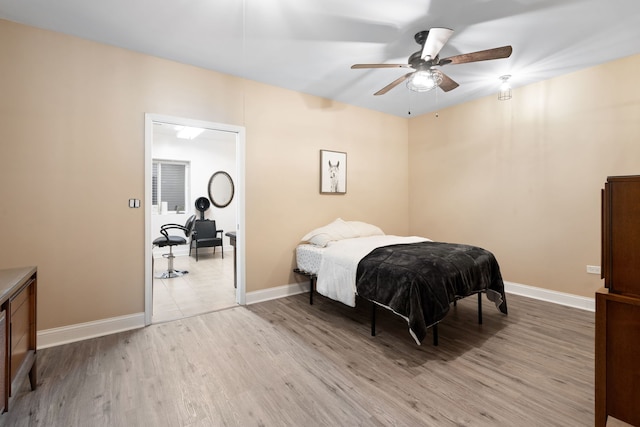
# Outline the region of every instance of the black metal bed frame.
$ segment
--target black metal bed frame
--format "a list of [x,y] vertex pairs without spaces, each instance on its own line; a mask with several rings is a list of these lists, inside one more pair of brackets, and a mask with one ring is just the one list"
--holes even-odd
[[[312,273],[306,272],[297,268],[295,268],[292,272],[308,277],[310,282],[309,297],[309,301],[310,305],[313,305],[313,298],[314,288],[317,281],[317,275]],[[376,309],[379,304],[369,300],[372,306],[371,319],[371,336],[376,336]],[[478,299],[478,324],[483,324],[482,313],[482,294],[486,292],[484,290],[476,292]],[[438,323],[436,323],[431,326],[433,333],[433,345],[438,346]],[[454,307],[457,306],[457,301],[472,295],[472,294],[465,296],[457,297],[453,302]]]
[[313,305],[313,293],[315,284],[317,280],[317,275],[295,268],[293,271],[294,273],[299,274],[305,276],[310,279],[309,301],[310,305]]

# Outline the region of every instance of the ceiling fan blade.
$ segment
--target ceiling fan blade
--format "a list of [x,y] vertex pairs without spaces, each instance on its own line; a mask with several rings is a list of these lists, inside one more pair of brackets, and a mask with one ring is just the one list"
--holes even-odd
[[450,63],[457,64],[475,62],[495,59],[506,58],[510,56],[512,52],[512,46],[504,46],[501,47],[470,53],[458,55],[446,58],[439,61],[438,65],[445,65]]
[[460,85],[448,76],[446,74],[442,73],[442,81],[439,86],[444,92],[447,92],[456,88]]
[[376,68],[408,68],[412,67],[408,64],[355,64],[351,66],[351,69],[355,69]]
[[386,93],[393,88],[401,83],[408,78],[413,74],[413,71],[402,76],[386,86],[374,94],[375,95],[382,95]]
[[428,35],[423,47],[421,55],[421,59],[435,59],[444,45],[449,39],[453,33],[453,30],[446,28],[433,28],[429,30]]

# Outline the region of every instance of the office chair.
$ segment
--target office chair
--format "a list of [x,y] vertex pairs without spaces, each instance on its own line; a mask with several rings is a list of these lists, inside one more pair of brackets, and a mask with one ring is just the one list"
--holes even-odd
[[[159,276],[156,276],[156,278],[164,279],[182,276],[184,274],[188,273],[188,271],[178,271],[174,269],[173,264],[174,257],[172,250],[173,246],[182,245],[187,244],[187,238],[189,238],[194,229],[196,216],[192,215],[187,220],[184,226],[177,224],[166,224],[161,227],[160,232],[163,236],[156,238],[153,242],[153,246],[164,247],[169,246],[170,253],[161,255],[168,259],[168,269]],[[183,230],[185,237],[167,234],[170,229],[174,229]]]

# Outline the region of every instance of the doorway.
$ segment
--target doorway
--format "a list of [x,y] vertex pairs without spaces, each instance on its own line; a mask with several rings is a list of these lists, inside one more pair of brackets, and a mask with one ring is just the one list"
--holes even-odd
[[[243,127],[156,114],[145,114],[145,325],[204,313],[239,304],[245,304],[244,255],[244,162],[245,131]],[[153,241],[160,235],[160,226],[169,223],[184,225],[191,215],[209,225],[216,220],[216,228],[222,230],[222,247],[199,248],[197,261],[191,235],[185,238],[186,244],[171,247],[173,270],[190,272],[176,277],[157,277],[169,270],[168,247],[153,247]],[[219,203],[205,203],[210,206],[204,210],[202,200],[211,200],[211,177],[219,171],[226,172],[232,180],[233,194],[231,201],[224,206]],[[185,237],[181,230],[173,229],[169,233]],[[195,131],[196,135],[187,133],[181,131]]]

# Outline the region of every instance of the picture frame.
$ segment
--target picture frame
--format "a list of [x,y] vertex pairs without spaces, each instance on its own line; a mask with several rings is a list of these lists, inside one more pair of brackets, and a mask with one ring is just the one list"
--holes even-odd
[[347,153],[327,150],[320,150],[320,194],[346,194],[347,178]]

